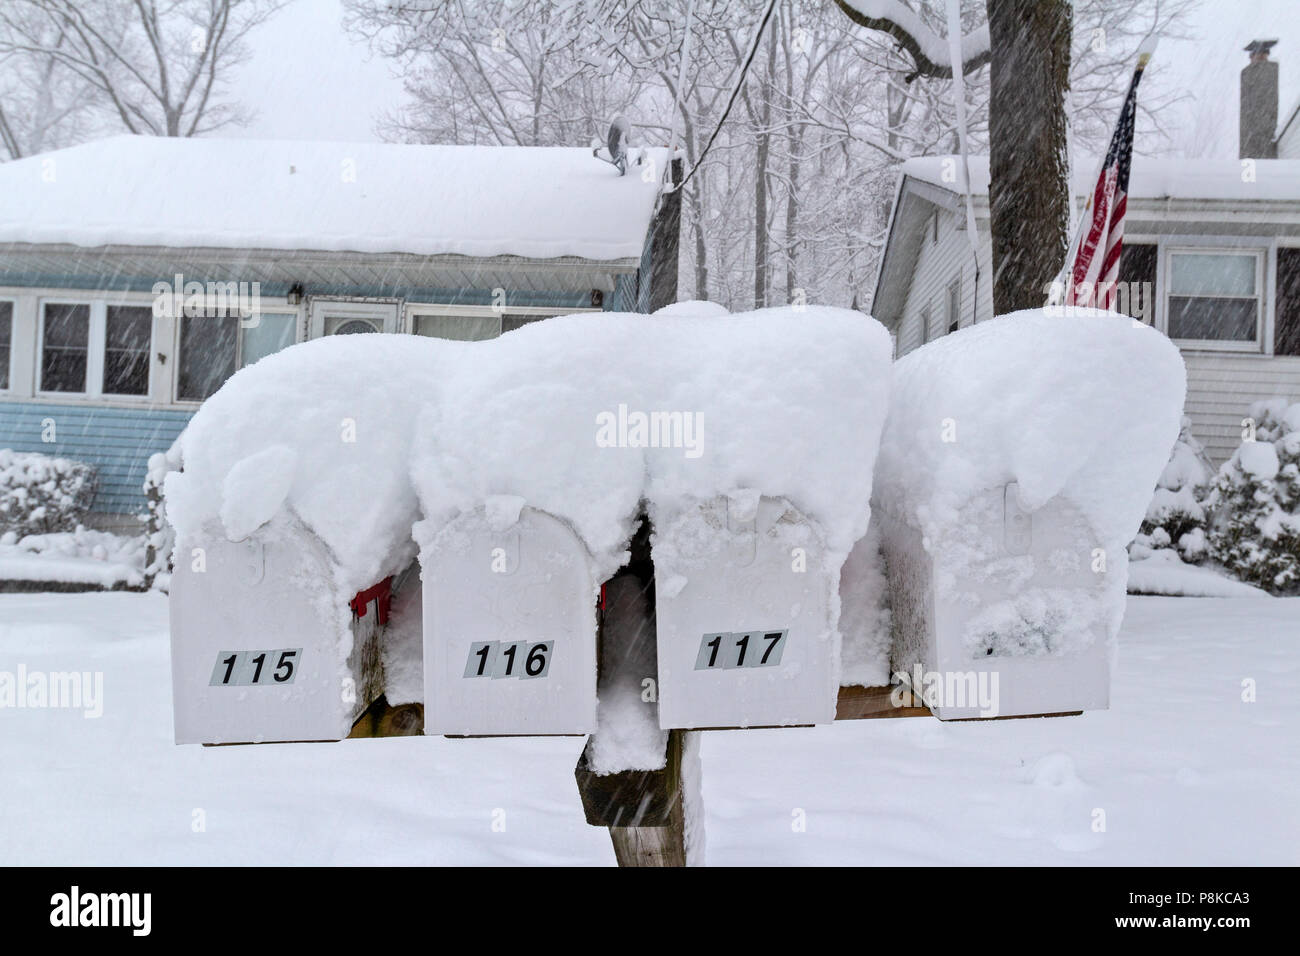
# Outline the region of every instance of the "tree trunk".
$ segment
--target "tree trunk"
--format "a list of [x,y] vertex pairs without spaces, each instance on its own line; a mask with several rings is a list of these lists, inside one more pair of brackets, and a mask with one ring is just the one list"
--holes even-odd
[[1069,203],[1065,94],[1068,89],[1072,16],[1070,0],[986,0],[991,41],[990,158],[990,205],[993,263],[992,291],[995,315],[1044,305],[1049,285],[1063,265],[1068,243]]

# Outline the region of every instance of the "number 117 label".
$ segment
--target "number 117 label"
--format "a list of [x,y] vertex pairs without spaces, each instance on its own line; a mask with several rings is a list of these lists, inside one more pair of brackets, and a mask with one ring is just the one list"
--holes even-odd
[[780,665],[788,630],[772,631],[714,632],[703,634],[694,670],[727,669],[773,666]]

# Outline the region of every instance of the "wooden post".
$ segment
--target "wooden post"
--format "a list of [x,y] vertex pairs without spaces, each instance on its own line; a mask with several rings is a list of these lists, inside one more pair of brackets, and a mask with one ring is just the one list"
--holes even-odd
[[[593,740],[589,739],[575,769],[575,777],[588,824],[608,827],[619,866],[686,866],[685,796],[682,787],[683,730],[672,730],[667,736],[664,768],[650,771],[632,770],[597,775],[589,766]],[[602,694],[615,683],[622,667],[649,671],[644,646],[620,646],[619,642],[652,640],[655,633],[654,600],[654,572],[650,549],[651,524],[644,513],[631,543],[631,559],[607,585],[605,591],[618,593],[601,608],[598,632],[598,676]],[[639,588],[641,600],[623,600],[627,588]],[[657,675],[636,673],[632,677],[653,676],[657,684]]]

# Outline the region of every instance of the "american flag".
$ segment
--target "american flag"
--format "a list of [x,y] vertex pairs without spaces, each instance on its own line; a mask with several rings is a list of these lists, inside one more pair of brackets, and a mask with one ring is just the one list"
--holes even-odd
[[1110,309],[1115,305],[1130,174],[1136,112],[1137,88],[1152,51],[1144,44],[1100,173],[1084,212],[1084,219],[1071,245],[1066,268],[1065,304]]

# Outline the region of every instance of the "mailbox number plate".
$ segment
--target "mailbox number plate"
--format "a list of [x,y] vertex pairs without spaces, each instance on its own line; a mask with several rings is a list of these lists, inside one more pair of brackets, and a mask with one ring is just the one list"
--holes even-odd
[[462,677],[468,678],[483,677],[497,679],[511,678],[526,679],[544,678],[548,675],[554,642],[494,642],[472,642]]
[[780,664],[788,633],[787,629],[774,631],[712,632],[703,635],[695,664],[695,670],[710,670],[776,666]]
[[210,680],[210,686],[268,686],[292,684],[295,679],[303,648],[238,651],[219,651]]

